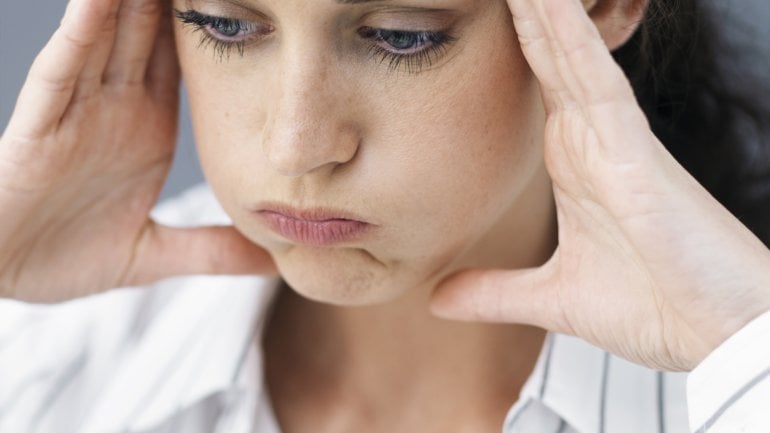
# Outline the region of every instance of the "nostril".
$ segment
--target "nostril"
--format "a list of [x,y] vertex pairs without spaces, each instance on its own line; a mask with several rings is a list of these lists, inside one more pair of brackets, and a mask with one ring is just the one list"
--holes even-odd
[[325,121],[312,124],[300,122],[273,122],[272,131],[264,136],[263,149],[267,160],[272,168],[281,175],[295,177],[311,172],[322,167],[334,167],[351,162],[356,155],[362,140],[357,129],[331,119]]
[[313,166],[308,159],[308,150],[303,150],[304,146],[284,142],[282,143],[274,141],[270,144],[268,144],[269,150],[266,155],[271,167],[281,175],[295,177],[311,170]]
[[298,164],[292,164],[288,163],[278,160],[271,161],[271,165],[275,170],[279,174],[286,177],[297,177],[301,176],[308,171],[302,169]]

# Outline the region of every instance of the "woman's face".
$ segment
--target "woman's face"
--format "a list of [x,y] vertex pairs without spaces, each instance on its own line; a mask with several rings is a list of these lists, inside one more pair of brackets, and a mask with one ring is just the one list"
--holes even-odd
[[505,0],[174,0],[180,19],[175,28],[203,170],[221,203],[243,235],[270,250],[283,277],[296,290],[311,299],[343,305],[360,305],[388,301],[409,290],[433,287],[439,279],[464,266],[531,265],[533,251],[540,261],[553,245],[541,246],[544,239],[553,237],[548,182],[542,163],[543,112],[535,79],[521,55]]

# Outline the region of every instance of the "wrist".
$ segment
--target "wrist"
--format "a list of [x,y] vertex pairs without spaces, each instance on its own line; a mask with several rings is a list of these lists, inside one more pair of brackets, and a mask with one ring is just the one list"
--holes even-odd
[[748,308],[741,314],[719,319],[714,318],[714,323],[719,324],[711,333],[707,330],[703,334],[704,350],[700,351],[695,358],[694,366],[698,366],[706,358],[719,348],[723,346],[734,336],[746,328],[753,322],[770,312],[770,297],[765,297],[752,304],[752,308]]

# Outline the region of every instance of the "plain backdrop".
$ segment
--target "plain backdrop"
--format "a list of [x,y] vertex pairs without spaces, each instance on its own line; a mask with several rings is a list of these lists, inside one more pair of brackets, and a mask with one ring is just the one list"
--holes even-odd
[[[12,112],[16,97],[24,81],[26,73],[36,54],[43,46],[57,25],[66,5],[66,0],[0,0],[0,131],[4,130]],[[758,46],[757,57],[766,57],[770,51],[770,30],[766,24],[770,19],[770,0],[712,0],[722,12],[721,16],[736,18],[726,21],[726,31],[732,32]],[[203,179],[195,152],[194,141],[183,97],[183,108],[181,116],[179,143],[171,173],[161,196],[168,197]],[[330,0],[305,0],[309,1],[332,1]],[[770,81],[770,72],[766,72],[768,79]]]

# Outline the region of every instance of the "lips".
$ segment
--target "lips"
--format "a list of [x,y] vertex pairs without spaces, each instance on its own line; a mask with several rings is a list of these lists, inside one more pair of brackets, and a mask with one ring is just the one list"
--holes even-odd
[[279,205],[264,205],[256,212],[271,230],[283,237],[295,243],[313,246],[330,246],[355,240],[359,238],[374,226],[346,212],[327,209],[309,209],[301,210]]

